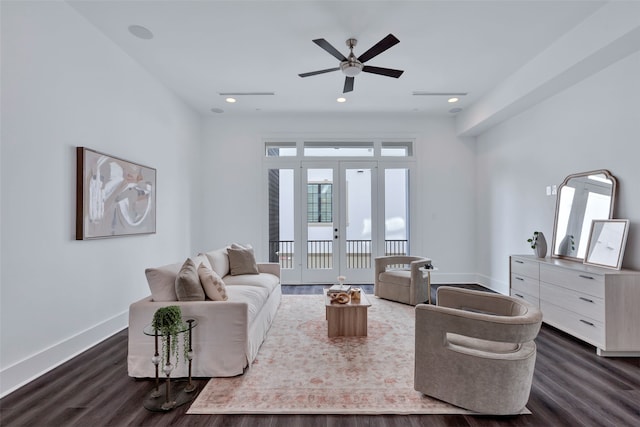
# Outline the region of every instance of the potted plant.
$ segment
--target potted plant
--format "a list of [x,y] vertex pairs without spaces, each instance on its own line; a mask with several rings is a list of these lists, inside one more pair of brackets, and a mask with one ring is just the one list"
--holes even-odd
[[534,231],[532,237],[526,240],[534,251],[535,255],[540,258],[544,258],[546,256],[547,246],[546,240],[543,233],[538,231]]
[[[180,307],[174,305],[160,308],[155,312],[153,317],[152,326],[157,332],[162,339],[162,349],[161,353],[163,366],[169,364],[167,358],[172,354],[176,357],[176,366],[179,360],[178,341],[178,335],[184,331],[182,316]],[[190,347],[189,338],[189,334],[183,332],[183,347],[185,360],[188,360],[188,352]],[[170,350],[166,347],[170,341]]]

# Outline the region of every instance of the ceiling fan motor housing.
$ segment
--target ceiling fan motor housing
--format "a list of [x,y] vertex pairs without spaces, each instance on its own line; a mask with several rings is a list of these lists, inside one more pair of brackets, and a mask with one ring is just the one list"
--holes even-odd
[[357,59],[353,53],[353,49],[357,44],[357,39],[353,38],[346,39],[346,45],[350,48],[350,53],[346,61],[342,61],[340,64],[340,69],[345,75],[349,77],[353,77],[359,74],[362,70],[364,65]]
[[363,68],[363,64],[354,57],[352,61],[351,55],[348,61],[342,61],[340,64],[340,69],[345,75],[349,77],[353,77],[357,75],[361,72]]

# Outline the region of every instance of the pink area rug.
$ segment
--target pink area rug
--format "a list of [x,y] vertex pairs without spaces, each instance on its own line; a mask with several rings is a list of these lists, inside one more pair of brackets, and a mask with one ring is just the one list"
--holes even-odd
[[285,295],[273,324],[253,364],[243,375],[231,378],[212,378],[189,409],[188,414],[466,414],[473,412],[424,396],[413,389],[414,355],[414,307],[367,296],[372,304],[369,309],[367,337],[350,337],[328,338],[323,295]]

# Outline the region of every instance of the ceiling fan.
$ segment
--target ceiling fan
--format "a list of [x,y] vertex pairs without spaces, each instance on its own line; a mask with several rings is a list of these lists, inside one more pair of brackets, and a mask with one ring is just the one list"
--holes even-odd
[[346,75],[343,93],[352,92],[354,85],[354,77],[361,72],[365,72],[398,78],[402,75],[404,71],[395,69],[376,67],[363,64],[400,42],[394,35],[389,34],[357,58],[353,52],[353,48],[357,45],[357,40],[353,38],[347,39],[346,43],[350,50],[350,55],[346,57],[324,39],[314,39],[313,42],[315,43],[340,61],[339,67],[332,68],[299,74],[300,77],[306,77],[340,70]]

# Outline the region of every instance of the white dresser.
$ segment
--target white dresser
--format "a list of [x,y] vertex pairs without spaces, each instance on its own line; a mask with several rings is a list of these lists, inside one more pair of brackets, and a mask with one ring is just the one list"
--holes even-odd
[[640,272],[631,270],[615,270],[588,266],[578,262],[552,258],[538,258],[532,255],[511,255],[510,260],[510,295],[525,299],[542,310],[544,322],[595,346],[599,356],[640,356]]

